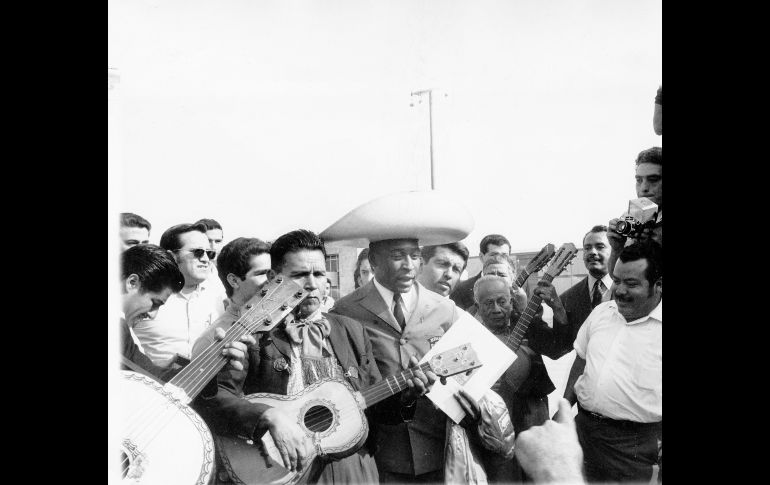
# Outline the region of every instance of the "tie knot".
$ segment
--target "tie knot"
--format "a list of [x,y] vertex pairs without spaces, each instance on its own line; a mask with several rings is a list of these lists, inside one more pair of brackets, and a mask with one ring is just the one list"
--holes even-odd
[[395,292],[394,295],[394,302],[399,303],[401,302],[402,298],[400,292]]

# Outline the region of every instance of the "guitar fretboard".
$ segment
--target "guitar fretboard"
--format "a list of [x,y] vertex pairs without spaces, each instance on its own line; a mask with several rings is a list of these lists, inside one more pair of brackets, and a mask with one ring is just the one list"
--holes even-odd
[[[399,374],[388,377],[382,381],[362,391],[362,394],[366,403],[366,407],[369,407],[407,388],[406,380],[414,378],[414,374],[413,369],[408,369]],[[417,366],[423,372],[432,371],[433,369],[429,361]]]

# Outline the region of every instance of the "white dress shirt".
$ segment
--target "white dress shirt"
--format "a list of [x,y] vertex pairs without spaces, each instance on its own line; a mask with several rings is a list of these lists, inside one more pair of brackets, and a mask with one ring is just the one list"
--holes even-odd
[[[401,306],[404,313],[405,322],[408,322],[416,307],[417,302],[415,285],[413,284],[407,293],[401,293]],[[386,288],[379,283],[375,277],[373,280],[375,286],[381,296],[389,309],[393,314],[394,292]]]
[[223,299],[218,287],[209,278],[191,291],[182,290],[181,292],[171,294],[165,304],[160,307],[155,318],[136,322],[133,328],[134,333],[141,343],[142,349],[155,365],[167,367],[173,362],[177,354],[189,359],[194,342],[224,311]]
[[588,410],[615,419],[646,423],[662,421],[662,300],[650,314],[642,318],[627,322],[617,309],[617,302],[613,300],[599,304],[591,313],[580,328],[574,344],[577,355],[586,360],[585,370],[577,380],[574,387],[580,406]]

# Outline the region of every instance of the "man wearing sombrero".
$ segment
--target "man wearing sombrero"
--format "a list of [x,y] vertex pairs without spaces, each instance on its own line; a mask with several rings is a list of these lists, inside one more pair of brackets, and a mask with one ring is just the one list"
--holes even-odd
[[[330,312],[354,318],[364,326],[372,343],[375,360],[382,376],[393,375],[414,365],[442,336],[461,315],[453,301],[425,288],[416,279],[421,262],[420,245],[438,245],[462,240],[472,230],[473,221],[469,213],[450,198],[432,191],[399,193],[378,198],[354,209],[320,234],[325,242],[335,242],[356,247],[369,247],[369,260],[374,273],[374,279],[338,301]],[[446,415],[435,407],[424,394],[436,378],[429,372],[430,383],[417,382],[407,391],[378,405],[373,431],[376,435],[375,457],[381,482],[415,483],[426,482],[443,482]]]

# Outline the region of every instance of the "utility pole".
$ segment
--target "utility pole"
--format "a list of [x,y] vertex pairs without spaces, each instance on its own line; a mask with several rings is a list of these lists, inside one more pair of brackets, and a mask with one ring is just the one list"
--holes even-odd
[[[427,93],[428,97],[429,111],[429,125],[430,147],[430,158],[431,180],[431,189],[435,190],[435,170],[434,165],[433,142],[432,115],[432,92],[435,88],[426,89],[412,92],[410,96],[416,96],[420,97],[418,104],[422,102],[421,96]],[[409,105],[414,107],[414,102]]]

